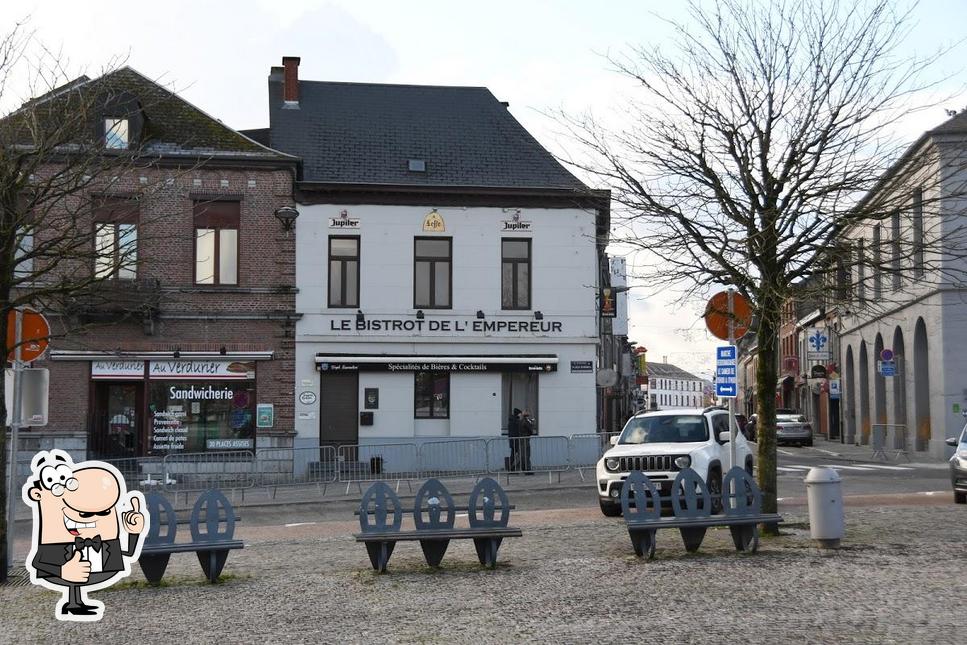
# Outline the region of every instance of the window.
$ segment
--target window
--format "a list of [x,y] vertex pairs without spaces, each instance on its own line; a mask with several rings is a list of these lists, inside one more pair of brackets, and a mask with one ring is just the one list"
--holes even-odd
[[866,278],[866,272],[865,268],[866,260],[864,244],[864,240],[860,239],[857,243],[856,250],[857,284],[857,294],[858,300],[861,304],[866,302],[865,282]]
[[105,118],[105,147],[109,149],[127,149],[129,144],[129,133],[128,120],[121,118]]
[[452,238],[418,238],[414,242],[414,308],[451,308]]
[[878,223],[874,228],[873,233],[873,261],[871,269],[873,276],[873,298],[879,300],[882,294],[881,268],[881,227]]
[[900,289],[902,285],[902,277],[900,271],[901,262],[900,235],[900,215],[899,211],[893,211],[891,218],[891,255],[892,283],[892,288],[895,292]]
[[923,277],[925,272],[924,267],[924,239],[923,216],[923,190],[919,188],[913,192],[912,216],[913,220],[914,266],[914,273],[916,277]]
[[213,285],[238,285],[239,261],[239,235],[240,203],[229,201],[194,202],[195,243],[195,283]]
[[502,309],[530,309],[531,273],[531,239],[501,239],[502,262],[501,267],[501,303]]
[[19,241],[15,253],[15,260],[17,260],[14,270],[14,274],[15,278],[21,278],[29,277],[33,271],[33,257],[23,257],[33,251],[33,234],[32,229],[21,228],[18,232]]
[[347,307],[354,308],[359,306],[359,272],[360,238],[356,236],[330,236],[329,241],[329,307]]
[[449,419],[449,411],[450,379],[448,372],[438,372],[429,371],[415,373],[415,398],[414,415],[416,419],[429,418]]
[[138,204],[132,200],[122,199],[105,199],[96,206],[94,212],[94,274],[96,279],[111,279],[132,280],[136,278],[138,258],[137,240]]

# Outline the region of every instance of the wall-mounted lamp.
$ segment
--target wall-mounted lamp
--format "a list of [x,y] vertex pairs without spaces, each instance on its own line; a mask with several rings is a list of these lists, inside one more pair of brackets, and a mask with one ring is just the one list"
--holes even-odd
[[180,347],[173,352],[173,358],[178,359],[180,358]]
[[356,316],[356,321],[357,323],[361,323],[365,321],[365,317],[363,312],[360,310],[358,310]]
[[476,318],[479,319],[484,319],[485,317],[485,315],[483,311],[482,310],[478,310],[476,313]]
[[416,319],[421,320],[423,320],[425,316],[423,311],[419,309],[416,313]]
[[543,320],[544,317],[542,312],[538,310],[534,312],[534,318],[537,320]]
[[274,216],[280,221],[287,236],[292,229],[299,214],[298,210],[291,206],[284,206],[274,210]]

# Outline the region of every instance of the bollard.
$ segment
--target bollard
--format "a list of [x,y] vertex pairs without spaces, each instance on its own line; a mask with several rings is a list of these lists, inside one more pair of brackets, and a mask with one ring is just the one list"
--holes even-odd
[[805,479],[809,512],[809,518],[811,537],[824,548],[837,548],[844,533],[844,521],[841,479],[838,473],[833,468],[811,468]]

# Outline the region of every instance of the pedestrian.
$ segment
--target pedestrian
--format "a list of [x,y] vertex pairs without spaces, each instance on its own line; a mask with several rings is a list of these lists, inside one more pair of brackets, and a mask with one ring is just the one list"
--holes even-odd
[[522,468],[527,475],[533,475],[531,460],[531,452],[530,437],[537,434],[536,421],[531,415],[529,410],[524,410],[522,414],[522,418],[520,422],[521,445],[519,450],[520,454]]
[[519,452],[521,437],[521,409],[514,408],[509,418],[508,427],[508,434],[510,446],[510,455],[509,470],[514,471],[520,469],[520,450]]

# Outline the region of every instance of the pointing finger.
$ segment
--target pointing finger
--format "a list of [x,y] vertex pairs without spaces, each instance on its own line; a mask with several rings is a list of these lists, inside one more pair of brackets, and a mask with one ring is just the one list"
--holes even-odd
[[134,513],[140,512],[140,498],[137,496],[133,496],[131,499],[131,503],[132,509]]

